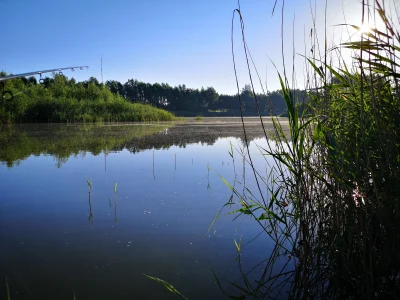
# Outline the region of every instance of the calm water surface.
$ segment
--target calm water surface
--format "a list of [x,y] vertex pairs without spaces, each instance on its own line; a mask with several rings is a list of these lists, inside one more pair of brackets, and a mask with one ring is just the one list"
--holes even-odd
[[[3,283],[7,275],[12,299],[73,299],[73,293],[79,299],[178,299],[160,284],[146,278],[143,274],[159,277],[169,282],[190,299],[218,299],[224,297],[215,281],[212,271],[213,268],[223,283],[237,280],[240,276],[234,239],[244,244],[257,236],[262,229],[247,216],[234,220],[234,215],[227,215],[229,208],[224,209],[214,226],[208,231],[213,219],[232,194],[219,176],[223,176],[231,184],[236,179],[243,182],[243,170],[246,174],[246,185],[255,188],[250,171],[236,151],[235,167],[229,154],[231,144],[239,150],[243,147],[240,124],[222,124],[194,123],[190,124],[164,125],[159,124],[112,126],[30,125],[2,128],[0,136],[0,276]],[[249,269],[267,257],[272,245],[262,235],[247,246],[242,262]],[[259,126],[251,127],[249,139],[264,144]],[[265,170],[265,162],[252,141],[251,146],[256,164]],[[6,295],[5,284],[0,284],[1,298]],[[92,181],[92,189],[89,196],[87,179]],[[256,278],[264,266],[260,265],[254,273]]]

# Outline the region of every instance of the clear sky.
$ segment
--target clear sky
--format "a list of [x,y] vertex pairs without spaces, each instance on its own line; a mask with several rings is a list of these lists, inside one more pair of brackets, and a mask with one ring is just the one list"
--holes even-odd
[[[100,57],[103,56],[103,69],[104,81],[112,79],[124,82],[131,78],[150,83],[166,82],[172,85],[184,84],[188,87],[197,88],[212,86],[220,93],[235,94],[236,88],[231,52],[231,26],[232,12],[237,6],[237,0],[97,0],[0,0],[1,23],[0,70],[15,74],[39,70],[78,65],[89,65],[89,70],[70,72],[65,72],[66,76],[84,80],[92,76],[101,79],[100,64]],[[282,0],[278,0],[275,15],[271,16],[274,0],[241,0],[241,8],[244,19],[247,42],[264,83],[267,77],[269,90],[279,89],[276,73],[269,59],[276,63],[279,69],[282,64],[281,45],[281,18]],[[284,14],[285,23],[284,40],[287,65],[291,68],[294,37],[295,52],[304,53],[311,27],[310,8],[310,0],[286,0]],[[328,25],[343,23],[343,8],[348,19],[360,23],[361,15],[359,0],[329,0]],[[249,82],[241,44],[238,19],[235,20],[235,53],[237,53],[238,73],[241,87]],[[323,12],[325,0],[315,0],[317,7],[317,28],[323,30]],[[295,56],[297,82],[300,88],[303,82],[302,56]],[[295,34],[291,33],[294,21]],[[334,29],[330,25],[328,35]]]

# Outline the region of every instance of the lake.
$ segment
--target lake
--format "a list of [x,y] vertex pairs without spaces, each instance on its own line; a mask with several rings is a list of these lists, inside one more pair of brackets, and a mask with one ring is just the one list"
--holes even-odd
[[[180,299],[161,284],[147,278],[145,274],[166,280],[189,299],[218,299],[224,297],[213,275],[213,269],[224,288],[241,278],[235,242],[245,244],[240,264],[246,271],[256,267],[250,276],[255,279],[261,274],[272,245],[257,223],[248,216],[228,214],[235,206],[226,206],[210,229],[214,219],[225,203],[237,200],[222,179],[232,184],[236,180],[255,192],[256,188],[251,169],[240,154],[244,147],[242,124],[235,118],[218,119],[208,118],[198,122],[190,121],[174,123],[81,125],[53,124],[28,124],[3,127],[0,134],[0,256],[1,298],[6,295],[6,276],[12,299],[73,299],[73,293],[79,299]],[[265,144],[263,131],[256,118],[246,118],[246,125],[253,160],[258,169],[266,174],[266,159],[256,146]],[[231,145],[235,148],[234,164],[230,155]],[[239,291],[231,288],[232,294],[239,295]]]

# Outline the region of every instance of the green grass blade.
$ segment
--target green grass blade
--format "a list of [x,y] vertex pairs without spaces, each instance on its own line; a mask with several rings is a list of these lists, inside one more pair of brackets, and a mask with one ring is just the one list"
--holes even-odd
[[238,252],[240,253],[241,251],[241,241],[239,241],[239,244],[237,243],[235,239],[234,238],[234,242]]
[[207,234],[208,234],[218,218],[223,208],[223,206],[218,212],[217,214],[210,225],[208,229]]
[[233,187],[225,180],[227,179],[225,179],[220,175],[218,174],[227,187],[232,191],[234,191]]
[[324,76],[320,69],[320,68],[317,67],[314,62],[312,62],[308,57],[307,59],[308,61],[316,72],[318,73],[318,76],[319,74],[321,78],[324,78]]
[[167,282],[159,278],[154,277],[144,274],[147,277],[151,279],[164,285],[164,287],[168,289],[171,292],[184,299],[188,300],[188,298],[187,298],[183,295],[170,284]]

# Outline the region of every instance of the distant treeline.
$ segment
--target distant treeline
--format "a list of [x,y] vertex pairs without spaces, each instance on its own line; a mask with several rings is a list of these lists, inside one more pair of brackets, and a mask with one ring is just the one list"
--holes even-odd
[[[188,88],[184,85],[180,85],[173,87],[166,83],[146,83],[131,79],[123,84],[114,80],[108,81],[102,84],[94,76],[83,82],[76,82],[74,78],[70,79],[63,75],[55,74],[52,78],[45,77],[39,85],[35,77],[14,79],[5,82],[4,90],[11,91],[15,96],[13,100],[0,99],[0,123],[25,122],[83,122],[106,121],[160,121],[171,120],[175,117],[167,111],[180,116],[194,116],[198,114],[206,116],[238,116],[240,112],[240,105],[245,116],[257,115],[259,110],[264,115],[286,115],[286,104],[280,90],[269,92],[266,96],[258,93],[254,97],[250,85],[245,85],[240,94],[240,103],[238,95],[230,95],[220,94],[212,87],[198,89]],[[300,102],[306,98],[306,92],[299,90],[293,90]],[[3,71],[0,76],[6,76]]]
[[[147,83],[132,79],[130,79],[123,84],[114,80],[110,80],[105,83],[112,92],[120,95],[129,101],[150,104],[157,107],[161,107],[172,112],[188,112],[207,113],[208,111],[231,112],[240,112],[240,105],[238,95],[234,95],[218,94],[216,90],[212,87],[197,89],[188,88],[184,85],[180,85],[173,87],[166,83],[156,84]],[[268,92],[267,96],[260,94],[256,94],[256,97],[260,111],[264,114],[268,114],[271,112],[275,115],[281,115],[286,113],[286,106],[281,90]],[[242,109],[248,116],[249,113],[258,114],[258,109],[250,85],[245,85],[240,94]],[[296,90],[293,92],[298,94],[300,102],[305,97],[306,93],[304,91]],[[94,82],[98,81],[94,78],[90,79]]]
[[[0,123],[67,122],[100,122],[105,121],[109,122],[140,121],[168,121],[174,119],[174,115],[162,109],[154,107],[144,103],[133,103],[114,93],[105,85],[99,84],[95,77],[87,81],[77,83],[73,78],[69,79],[63,75],[55,74],[53,78],[44,78],[43,83],[39,85],[35,77],[14,79],[5,81],[3,91],[9,91],[14,95],[13,99],[0,97]],[[1,73],[0,76],[5,76],[5,73]],[[0,93],[4,92],[0,89]],[[6,96],[10,96],[9,92]]]

